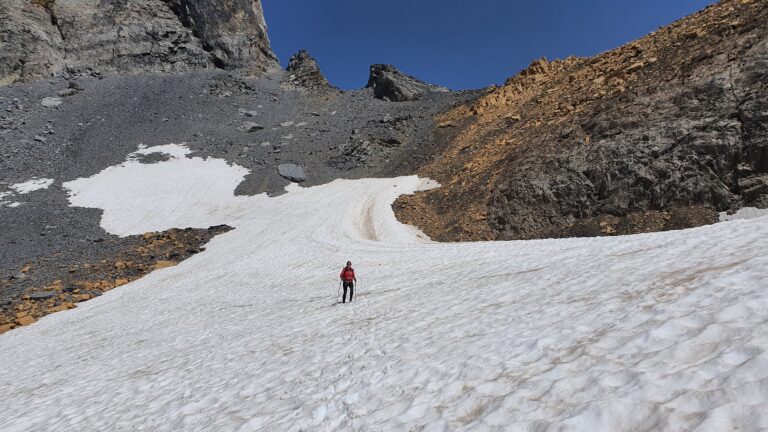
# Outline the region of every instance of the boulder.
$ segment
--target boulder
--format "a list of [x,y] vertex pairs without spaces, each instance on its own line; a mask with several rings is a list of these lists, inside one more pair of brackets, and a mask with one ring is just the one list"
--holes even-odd
[[294,164],[280,164],[278,167],[278,172],[280,176],[288,180],[293,182],[300,183],[306,181],[307,177],[304,170],[301,166]]
[[46,97],[41,100],[41,105],[47,108],[61,105],[63,101],[58,97]]
[[242,130],[249,133],[252,132],[264,129],[264,126],[254,122],[246,122],[241,126],[241,130]]
[[29,294],[29,298],[32,300],[46,300],[54,297],[58,295],[58,293],[54,291],[44,291],[40,292],[37,292]]
[[24,326],[29,325],[37,321],[36,320],[35,318],[27,314],[26,314],[22,316],[17,316],[16,321],[17,325]]

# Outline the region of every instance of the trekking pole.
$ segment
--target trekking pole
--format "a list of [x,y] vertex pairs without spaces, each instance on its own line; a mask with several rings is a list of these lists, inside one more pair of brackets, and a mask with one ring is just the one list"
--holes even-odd
[[336,297],[335,299],[335,303],[338,303],[338,298],[340,294],[341,291],[342,281],[340,280],[338,288]]

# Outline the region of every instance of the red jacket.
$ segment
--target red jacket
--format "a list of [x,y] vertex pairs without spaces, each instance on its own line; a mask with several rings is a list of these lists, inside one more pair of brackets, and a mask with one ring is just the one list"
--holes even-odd
[[344,267],[341,272],[340,274],[340,278],[344,281],[351,281],[356,280],[354,270],[352,267]]

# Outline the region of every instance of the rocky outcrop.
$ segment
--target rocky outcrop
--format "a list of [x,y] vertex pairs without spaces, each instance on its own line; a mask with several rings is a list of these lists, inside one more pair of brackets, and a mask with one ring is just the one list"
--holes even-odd
[[366,88],[372,88],[376,98],[394,102],[413,101],[418,100],[429,91],[448,91],[446,88],[432,85],[405,74],[393,66],[384,64],[373,64],[370,69],[369,79]]
[[291,57],[287,69],[289,76],[289,81],[295,86],[307,89],[319,89],[323,90],[332,88],[327,80],[322,73],[317,62],[307,51],[302,49]]
[[417,224],[428,234],[439,240],[518,239],[580,235],[609,235],[687,227],[713,222],[715,212],[735,210],[743,206],[768,207],[768,26],[768,2],[730,0],[711,7],[613,51],[588,59],[573,58],[552,62],[540,60],[476,102],[449,112],[439,121],[471,125],[460,129],[440,159],[423,167],[420,174],[437,179],[444,187],[401,200],[395,208],[403,219]]
[[256,74],[279,67],[270,48],[260,0],[129,0],[98,1],[94,0],[4,0],[0,5],[0,84],[44,78],[53,75],[90,73],[174,72],[205,68],[218,68]]

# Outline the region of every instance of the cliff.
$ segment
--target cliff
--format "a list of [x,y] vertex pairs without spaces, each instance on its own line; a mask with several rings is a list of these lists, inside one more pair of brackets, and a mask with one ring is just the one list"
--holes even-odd
[[0,5],[0,84],[30,81],[57,75],[154,72],[178,72],[197,69],[216,68],[241,71],[255,75],[279,66],[271,50],[260,0],[58,0],[4,0]]

